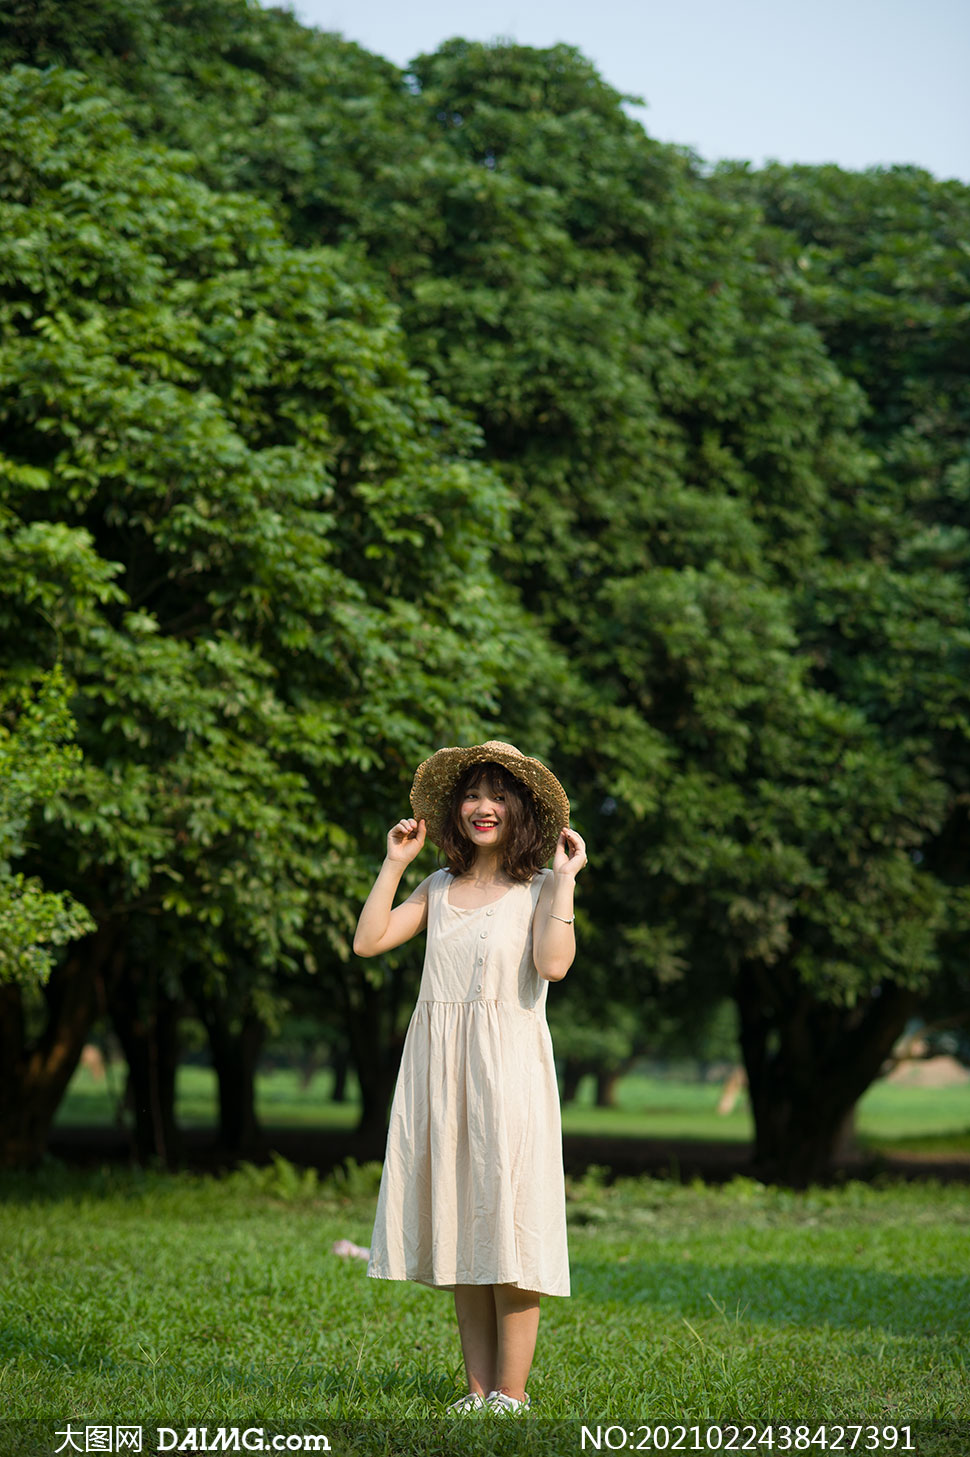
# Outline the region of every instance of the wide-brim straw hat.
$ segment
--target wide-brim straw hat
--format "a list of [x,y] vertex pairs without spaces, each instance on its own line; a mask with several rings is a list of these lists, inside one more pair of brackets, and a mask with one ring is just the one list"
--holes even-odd
[[569,823],[569,801],[559,781],[540,760],[523,755],[514,745],[500,741],[488,741],[474,746],[441,748],[418,766],[409,797],[415,817],[425,820],[428,838],[436,845],[440,845],[452,792],[464,770],[475,763],[492,762],[501,765],[528,787],[535,800],[543,840],[542,847],[546,860],[552,855],[561,832]]

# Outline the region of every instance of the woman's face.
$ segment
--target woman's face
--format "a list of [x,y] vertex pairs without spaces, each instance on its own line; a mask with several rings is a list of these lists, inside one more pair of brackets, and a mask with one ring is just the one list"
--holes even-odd
[[503,791],[494,787],[484,778],[466,791],[459,808],[459,821],[463,831],[472,844],[485,848],[491,848],[500,844],[506,829],[506,798]]

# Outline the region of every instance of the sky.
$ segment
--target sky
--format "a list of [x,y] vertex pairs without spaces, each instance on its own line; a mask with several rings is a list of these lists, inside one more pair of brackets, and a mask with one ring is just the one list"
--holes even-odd
[[288,5],[305,25],[337,32],[403,67],[414,57],[455,36],[484,41],[506,38],[537,48],[564,42],[580,49],[615,90],[644,99],[646,107],[627,107],[654,138],[691,147],[707,163],[723,159],[816,163],[833,162],[853,170],[875,165],[916,164],[940,178],[970,178],[970,0],[492,0],[488,7],[475,0],[291,0]]

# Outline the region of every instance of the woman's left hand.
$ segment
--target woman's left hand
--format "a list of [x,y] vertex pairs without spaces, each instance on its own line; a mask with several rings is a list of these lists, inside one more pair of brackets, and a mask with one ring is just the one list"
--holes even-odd
[[569,828],[563,828],[555,849],[553,861],[553,874],[575,877],[587,862],[585,842],[577,832]]

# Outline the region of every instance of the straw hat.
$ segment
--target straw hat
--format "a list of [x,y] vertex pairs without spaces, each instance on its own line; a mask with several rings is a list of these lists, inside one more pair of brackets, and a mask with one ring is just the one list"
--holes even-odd
[[440,843],[451,794],[461,774],[472,764],[490,762],[500,764],[528,787],[534,796],[543,835],[543,853],[547,860],[555,848],[561,830],[569,824],[569,801],[559,781],[538,759],[525,756],[513,745],[500,741],[489,741],[475,746],[442,748],[419,765],[414,778],[410,799],[415,816],[426,821],[428,838],[436,845]]

